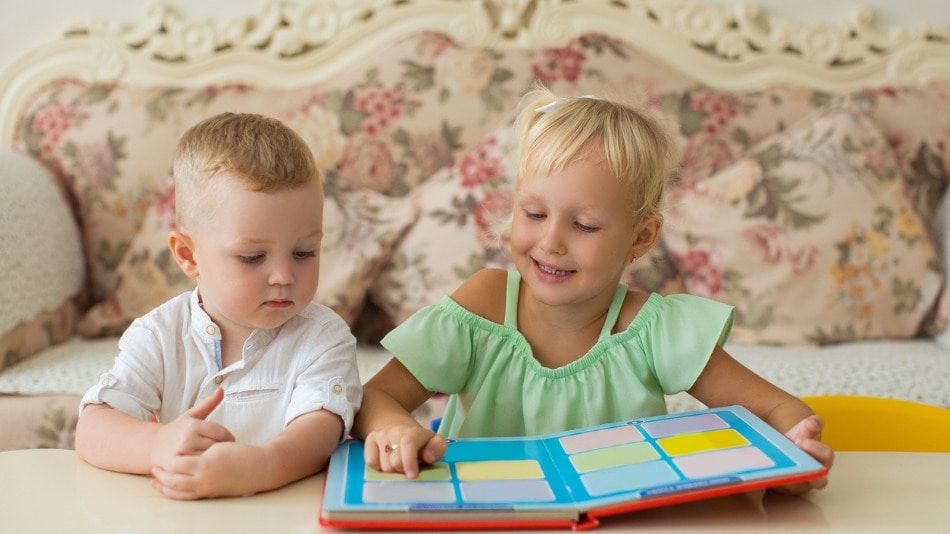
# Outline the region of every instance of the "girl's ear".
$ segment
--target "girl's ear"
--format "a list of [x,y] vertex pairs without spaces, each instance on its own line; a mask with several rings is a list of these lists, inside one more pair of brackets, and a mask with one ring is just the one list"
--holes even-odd
[[662,214],[654,214],[646,218],[641,224],[640,229],[628,253],[628,260],[633,261],[645,255],[654,245],[658,238],[664,222]]
[[179,266],[186,275],[191,278],[197,278],[199,273],[197,262],[194,255],[194,248],[192,239],[188,235],[176,230],[169,233],[168,242],[172,254]]

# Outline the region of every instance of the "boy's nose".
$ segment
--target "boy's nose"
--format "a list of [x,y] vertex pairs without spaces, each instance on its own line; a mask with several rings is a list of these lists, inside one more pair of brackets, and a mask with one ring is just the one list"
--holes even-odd
[[269,274],[269,283],[272,285],[288,285],[293,283],[295,279],[293,269],[286,262],[279,262],[274,264]]

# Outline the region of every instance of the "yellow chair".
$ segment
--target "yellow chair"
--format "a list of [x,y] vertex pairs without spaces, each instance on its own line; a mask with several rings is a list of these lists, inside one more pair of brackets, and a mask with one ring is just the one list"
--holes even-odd
[[923,452],[950,452],[950,409],[908,401],[873,397],[839,395],[841,396],[815,396],[802,398],[825,422],[822,439],[837,451],[900,451]]

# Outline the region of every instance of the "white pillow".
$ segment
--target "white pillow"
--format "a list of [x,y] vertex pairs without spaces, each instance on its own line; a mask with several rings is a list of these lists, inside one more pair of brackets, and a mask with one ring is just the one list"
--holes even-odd
[[0,148],[0,274],[0,337],[23,322],[34,319],[40,313],[55,310],[81,290],[85,276],[85,265],[80,235],[73,215],[47,170],[30,157],[7,148]]

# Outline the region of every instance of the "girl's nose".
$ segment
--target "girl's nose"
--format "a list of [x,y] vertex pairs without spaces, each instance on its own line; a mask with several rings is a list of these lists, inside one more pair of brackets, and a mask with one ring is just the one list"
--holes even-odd
[[563,232],[559,225],[554,221],[549,219],[549,223],[546,227],[541,240],[541,246],[544,251],[554,254],[563,254],[565,251],[565,247],[563,237]]

